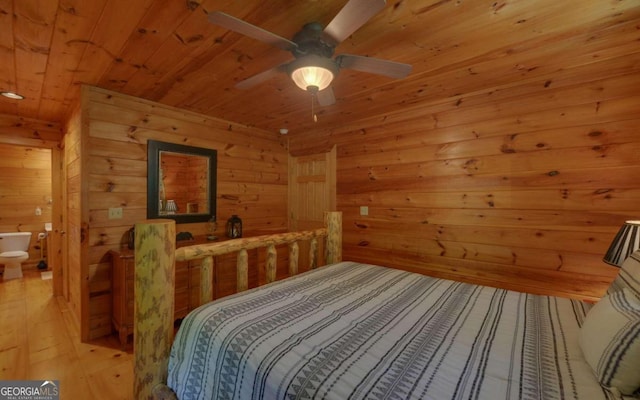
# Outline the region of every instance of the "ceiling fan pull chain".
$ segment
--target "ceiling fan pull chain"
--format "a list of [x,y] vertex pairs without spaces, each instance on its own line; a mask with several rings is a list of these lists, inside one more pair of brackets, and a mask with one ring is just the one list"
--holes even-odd
[[318,120],[317,116],[314,109],[315,105],[315,93],[312,93],[311,98],[311,108],[312,118],[314,122],[317,122]]

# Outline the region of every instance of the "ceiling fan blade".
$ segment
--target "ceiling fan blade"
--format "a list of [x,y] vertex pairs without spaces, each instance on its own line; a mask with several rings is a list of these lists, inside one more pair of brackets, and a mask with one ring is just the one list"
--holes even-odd
[[211,23],[224,27],[228,29],[285,50],[289,51],[297,47],[297,44],[289,40],[232,16],[222,12],[217,11],[209,13],[208,18]]
[[382,75],[397,79],[404,78],[412,71],[412,65],[386,60],[363,56],[345,54],[336,57],[336,61],[340,68],[352,69],[354,70]]
[[320,106],[326,106],[330,105],[335,104],[336,99],[333,91],[331,87],[330,86],[325,89],[321,91],[317,92],[316,97]]
[[324,33],[337,44],[344,40],[368,21],[372,17],[383,9],[387,0],[349,0],[346,5],[342,8],[330,23],[324,28]]
[[283,72],[286,72],[286,68],[287,64],[281,64],[281,65],[259,73],[239,82],[235,86],[236,88],[246,90],[244,89],[249,89]]

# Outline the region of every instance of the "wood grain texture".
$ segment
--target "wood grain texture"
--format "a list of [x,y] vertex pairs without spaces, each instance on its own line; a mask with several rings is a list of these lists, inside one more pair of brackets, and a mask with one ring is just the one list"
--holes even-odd
[[[293,231],[306,230],[325,226],[323,213],[328,210],[336,210],[336,204],[336,147],[325,153],[297,157],[289,156],[288,204],[289,230]],[[301,242],[299,252],[299,265],[304,269],[308,269],[314,264],[309,254],[323,251],[323,248],[310,248],[310,242]]]
[[83,186],[81,160],[82,116],[79,107],[69,120],[63,141],[64,147],[64,174],[66,181],[66,209],[64,213],[66,220],[66,244],[71,251],[63,252],[66,259],[62,260],[67,278],[64,282],[65,299],[69,302],[69,307],[80,327],[82,340],[88,340],[90,331],[89,316],[83,310],[89,307],[87,299],[89,298],[88,285],[84,283],[88,274],[88,267],[84,260],[85,255],[83,245],[83,241],[87,230],[83,230],[82,201]]
[[4,114],[0,113],[0,143],[10,144],[24,146],[30,146],[40,148],[49,148],[58,147],[63,136],[61,124],[35,118],[21,117],[15,114]]
[[234,83],[292,59],[291,54],[207,22],[206,14],[216,9],[289,39],[305,24],[314,21],[327,25],[346,3],[342,0],[317,2],[257,1],[236,2],[228,0],[211,3],[196,1],[168,3],[162,0],[97,0],[89,3],[78,0],[58,1],[24,0],[2,4],[0,44],[2,51],[0,70],[9,90],[23,91],[26,99],[21,102],[0,102],[0,113],[63,122],[78,101],[78,81],[189,110],[255,126],[274,133],[286,126],[292,133],[341,126],[368,116],[377,116],[433,100],[458,97],[492,88],[490,95],[501,96],[504,92],[521,89],[520,83],[554,86],[585,78],[572,72],[588,71],[592,81],[600,70],[621,71],[626,56],[637,52],[637,23],[640,17],[640,8],[635,1],[599,2],[539,0],[535,2],[436,2],[425,0],[388,4],[383,9],[338,46],[337,53],[359,54],[412,64],[412,73],[405,79],[399,80],[343,69],[333,82],[337,104],[317,109],[318,123],[310,117],[310,96],[296,87],[284,73],[251,89],[251,93],[233,88]]
[[12,280],[0,284],[0,327],[2,331],[2,346],[0,350],[0,381],[21,380],[39,380],[46,376],[59,381],[59,393],[61,399],[114,399],[133,400],[133,354],[120,349],[116,336],[105,337],[88,343],[81,343],[78,324],[64,299],[52,294],[53,282],[49,279],[45,281],[37,271],[27,270],[22,280]]
[[134,399],[151,399],[155,385],[166,382],[168,357],[173,339],[175,259],[175,221],[158,219],[160,220],[147,220],[136,224],[135,280],[134,349]]
[[290,276],[296,275],[298,272],[299,246],[297,242],[289,243],[289,267],[288,272]]
[[[247,92],[233,88],[235,82],[291,59],[291,55],[208,23],[206,14],[215,8],[288,38],[309,21],[329,22],[345,1],[301,2],[280,1],[215,2],[139,0],[4,1],[0,7],[0,73],[8,90],[24,91],[25,101],[0,100],[0,142],[23,146],[63,147],[68,175],[65,220],[71,252],[62,264],[69,267],[64,291],[78,319],[102,321],[105,315],[80,315],[82,310],[102,310],[89,304],[90,271],[133,223],[145,217],[146,139],[173,141],[219,149],[219,213],[224,217],[236,213],[257,229],[287,227],[287,149],[296,157],[337,149],[337,208],[345,212],[345,234],[353,249],[392,250],[417,260],[438,254],[433,270],[467,260],[492,263],[496,282],[507,275],[535,290],[548,290],[534,277],[508,273],[519,267],[530,267],[540,251],[542,271],[558,268],[596,276],[605,272],[598,255],[624,219],[637,218],[637,130],[640,5],[635,1],[446,2],[422,0],[387,3],[386,8],[339,45],[338,52],[366,55],[413,64],[413,71],[405,80],[392,80],[372,74],[341,70],[333,85],[337,104],[317,109],[318,123],[310,118],[310,99],[283,74]],[[107,220],[107,209],[116,206],[124,208],[123,220]],[[93,89],[88,100],[82,98],[79,82],[113,90]],[[360,218],[357,211],[360,204],[372,207],[368,218]],[[594,293],[603,293],[604,283],[589,283]],[[410,262],[402,256],[394,266],[404,268]],[[285,138],[276,133],[284,126],[290,130]],[[80,144],[78,132],[90,132]],[[194,232],[205,230],[199,225],[187,227]]]
[[309,242],[309,269],[314,269],[318,267],[318,241],[314,236]]
[[237,284],[236,291],[240,292],[244,291],[248,289],[248,256],[247,249],[243,248],[238,251],[237,260]]
[[267,253],[265,267],[266,278],[266,282],[269,283],[276,281],[277,261],[277,251],[274,244],[267,247]]
[[[88,215],[86,223],[87,262],[89,266],[99,264],[110,249],[117,249],[125,245],[125,234],[133,224],[146,218],[147,158],[146,140],[153,139],[218,150],[217,209],[218,221],[223,222],[232,214],[239,214],[243,219],[245,230],[282,230],[286,228],[287,164],[286,151],[275,138],[257,129],[164,106],[159,104],[101,89],[84,87],[85,107],[81,110],[86,126],[79,142],[86,145],[86,151],[80,155],[72,148],[67,149],[81,160],[86,160],[87,169],[78,182],[86,193],[86,201],[82,203],[87,209]],[[178,224],[177,231],[188,231],[195,235],[206,233],[205,223]],[[182,209],[186,206],[188,189],[180,186],[172,193]],[[108,219],[108,210],[113,207],[123,208],[123,219]],[[108,318],[108,314],[93,314],[88,318]],[[184,298],[182,304],[198,301]],[[231,291],[235,291],[235,271]],[[187,180],[174,177],[178,183]]]
[[204,304],[209,302],[213,300],[214,298],[213,282],[214,276],[213,272],[214,266],[214,257],[204,257],[202,261],[200,268],[199,285],[200,283],[200,293],[199,304]]
[[[399,111],[387,111],[337,127],[306,132],[289,139],[290,152],[301,155],[337,146],[337,209],[344,211],[345,258],[374,263],[384,260],[387,265],[437,276],[531,292],[595,300],[601,296],[617,271],[600,261],[620,225],[627,219],[636,219],[640,197],[634,177],[640,172],[637,160],[640,139],[636,133],[639,82],[634,66],[640,54],[634,51],[585,63],[584,59],[565,69],[547,72],[533,79],[539,69],[523,72],[523,80],[483,89],[470,87],[459,94],[422,100]],[[473,72],[499,82],[488,70],[478,69]],[[359,216],[359,206],[369,206],[368,216]],[[618,34],[625,36],[629,30],[619,27]],[[595,49],[594,42],[585,46]]]
[[337,263],[342,261],[342,238],[343,240],[342,216],[342,212],[324,212],[325,225],[328,233],[327,236],[327,242],[325,248],[325,259],[327,264]]
[[183,247],[176,249],[176,261],[183,261],[200,258],[207,256],[215,256],[238,251],[242,249],[248,250],[265,247],[272,245],[274,246],[302,240],[309,240],[314,238],[327,236],[327,228],[319,228],[314,230],[294,232],[289,232],[232,239],[214,243],[209,243]]

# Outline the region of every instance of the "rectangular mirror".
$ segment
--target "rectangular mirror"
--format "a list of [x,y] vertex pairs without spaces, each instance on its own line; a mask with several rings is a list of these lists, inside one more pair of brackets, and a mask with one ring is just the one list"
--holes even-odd
[[177,223],[204,222],[209,220],[216,215],[216,190],[217,150],[208,149],[163,142],[148,139],[147,146],[148,155],[147,200],[147,218],[167,218],[174,219]]

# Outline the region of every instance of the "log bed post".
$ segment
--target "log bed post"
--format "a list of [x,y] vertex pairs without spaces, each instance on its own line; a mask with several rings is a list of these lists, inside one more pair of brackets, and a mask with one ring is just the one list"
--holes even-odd
[[200,283],[200,304],[204,304],[213,300],[214,296],[213,289],[213,280],[214,258],[211,256],[203,258],[201,266]]
[[246,249],[242,249],[238,252],[237,259],[237,292],[244,291],[248,289],[248,253]]
[[325,264],[331,264],[343,261],[342,260],[342,213],[334,211],[335,212],[325,212],[324,215],[325,225],[327,229],[327,236],[325,250]]
[[268,283],[272,282],[276,280],[277,264],[277,252],[275,246],[272,244],[267,247],[266,264],[265,269],[266,267],[266,282]]
[[288,271],[290,276],[296,275],[298,272],[299,249],[298,242],[293,242],[288,245],[289,253],[289,267]]
[[134,399],[151,399],[154,387],[167,381],[167,367],[173,336],[175,261],[175,220],[156,219],[135,223],[135,276],[134,291],[135,295],[134,316]]
[[316,269],[318,266],[318,243],[316,238],[315,237],[310,239],[309,246],[309,269]]

